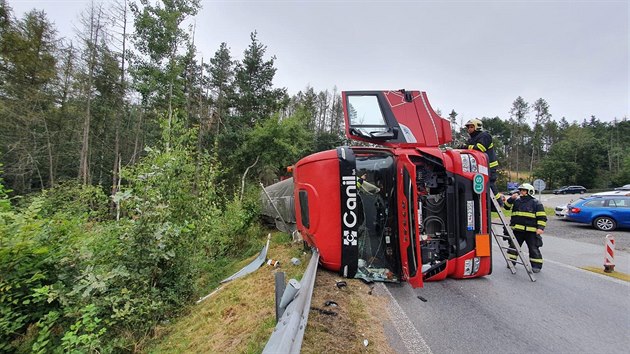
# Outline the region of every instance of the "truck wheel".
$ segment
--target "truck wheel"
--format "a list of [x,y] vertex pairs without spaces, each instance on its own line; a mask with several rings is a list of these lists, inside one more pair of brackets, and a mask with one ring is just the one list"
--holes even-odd
[[593,221],[593,225],[596,229],[604,231],[613,231],[616,227],[617,226],[615,220],[609,217],[604,216],[602,217],[598,217]]

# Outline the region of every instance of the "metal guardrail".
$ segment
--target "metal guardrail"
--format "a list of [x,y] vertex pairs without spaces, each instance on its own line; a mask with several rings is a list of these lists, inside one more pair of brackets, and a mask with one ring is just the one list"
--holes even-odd
[[[313,250],[312,256],[303,276],[296,294],[292,301],[286,307],[262,353],[300,353],[302,342],[309,314],[312,295],[319,257],[319,251]],[[297,288],[293,285],[293,289]]]

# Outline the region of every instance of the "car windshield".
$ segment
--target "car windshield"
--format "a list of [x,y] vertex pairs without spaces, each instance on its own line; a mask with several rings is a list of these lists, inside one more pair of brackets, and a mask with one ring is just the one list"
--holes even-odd
[[370,151],[364,154],[357,152],[356,164],[360,186],[358,192],[363,213],[363,219],[358,229],[359,233],[358,238],[359,253],[358,270],[355,277],[371,281],[398,281],[396,273],[399,266],[392,245],[397,238],[395,193],[396,173],[393,156],[387,153]]

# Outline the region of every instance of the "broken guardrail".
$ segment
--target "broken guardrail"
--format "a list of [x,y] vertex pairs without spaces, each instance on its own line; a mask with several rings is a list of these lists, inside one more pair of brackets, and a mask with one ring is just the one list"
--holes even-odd
[[[265,262],[267,254],[269,248],[269,244],[271,236],[271,234],[268,234],[266,245],[262,249],[258,256],[254,260],[237,272],[229,277],[221,281],[220,284],[223,284],[238,278],[242,277],[255,271]],[[223,288],[221,286],[209,294],[199,299],[196,303],[198,304],[211,296]]]
[[[293,292],[294,296],[284,310],[274,330],[262,353],[299,353],[301,349],[302,341],[307,323],[316,274],[319,257],[319,251],[313,250],[312,256],[303,276],[297,287],[293,278],[282,297],[292,297],[287,291]],[[282,302],[289,301],[283,298]]]

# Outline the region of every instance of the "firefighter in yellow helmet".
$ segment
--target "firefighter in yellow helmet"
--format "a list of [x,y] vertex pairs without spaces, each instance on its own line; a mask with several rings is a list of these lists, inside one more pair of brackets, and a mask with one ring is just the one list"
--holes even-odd
[[[504,208],[508,210],[512,210],[510,225],[519,244],[520,247],[524,242],[527,243],[532,270],[536,273],[540,272],[543,264],[542,255],[540,249],[543,244],[542,237],[546,224],[547,218],[543,206],[538,200],[534,198],[535,189],[530,183],[523,183],[518,188],[518,193],[515,193],[505,201]],[[512,244],[508,252],[509,257],[512,261],[516,261],[518,257],[517,253]]]
[[493,138],[488,132],[483,130],[483,124],[481,120],[477,119],[472,119],[465,123],[465,126],[470,137],[466,143],[466,145],[461,147],[465,149],[476,150],[483,152],[487,155],[489,171],[489,187],[495,195],[500,205],[502,202],[502,195],[498,193],[495,185],[498,175],[497,171],[498,163],[494,149]]

